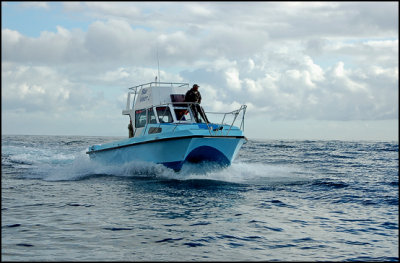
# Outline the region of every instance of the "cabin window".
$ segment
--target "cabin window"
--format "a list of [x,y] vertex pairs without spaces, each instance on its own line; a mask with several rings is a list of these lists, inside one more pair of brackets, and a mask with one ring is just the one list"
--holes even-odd
[[147,123],[149,124],[153,124],[157,123],[153,108],[150,108],[146,110],[148,111],[147,118]]
[[149,134],[160,133],[162,130],[162,128],[158,127],[150,127],[148,133]]
[[179,107],[181,108],[176,108],[174,109],[177,121],[180,122],[178,121],[192,122],[191,115],[188,108],[187,108]]
[[183,94],[171,94],[170,97],[171,97],[171,101],[174,102],[178,102],[173,104],[175,106],[181,107],[186,105],[188,104],[183,103],[185,100],[185,95]]
[[173,122],[173,120],[169,107],[165,107],[167,106],[163,107],[156,107],[156,110],[158,118],[160,123],[169,123]]
[[138,128],[144,127],[146,124],[146,110],[142,109],[143,110],[136,110],[135,113],[135,127]]

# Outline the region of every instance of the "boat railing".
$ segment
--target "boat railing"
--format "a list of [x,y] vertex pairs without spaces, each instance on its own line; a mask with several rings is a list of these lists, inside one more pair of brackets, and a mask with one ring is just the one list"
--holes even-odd
[[[197,116],[203,120],[202,123],[206,124],[211,136],[214,135],[223,134],[222,129],[224,125],[229,125],[229,128],[225,135],[229,135],[229,133],[236,122],[236,121],[240,120],[239,130],[240,129],[244,132],[244,119],[247,107],[247,105],[242,105],[239,109],[228,112],[205,112],[203,108],[198,103],[190,102],[175,102],[171,103],[167,103],[166,105],[172,104],[175,109],[184,109],[189,110],[189,108],[193,109],[197,105],[201,107],[197,107],[203,112],[202,113],[198,112],[200,116]],[[175,124],[173,131],[174,132],[179,124],[187,123],[179,119]],[[218,128],[213,128],[215,124],[219,126]],[[206,117],[205,121],[202,115]],[[212,121],[208,120],[211,117]],[[218,117],[214,116],[220,116]]]
[[244,120],[247,107],[247,105],[241,105],[240,108],[229,112],[205,112],[208,118],[212,119],[218,118],[218,117],[215,116],[220,116],[219,119],[222,121],[211,121],[211,123],[214,123],[221,126],[222,128],[222,125],[229,125],[229,128],[226,135],[228,135],[231,129],[238,120],[240,120],[239,130],[240,128],[244,133]]
[[189,87],[189,83],[184,83],[166,82],[150,82],[148,83],[147,83],[131,87],[129,89],[137,93],[140,89],[144,88],[155,87],[159,87],[163,86],[168,87],[172,87],[177,88],[184,87],[188,88]]

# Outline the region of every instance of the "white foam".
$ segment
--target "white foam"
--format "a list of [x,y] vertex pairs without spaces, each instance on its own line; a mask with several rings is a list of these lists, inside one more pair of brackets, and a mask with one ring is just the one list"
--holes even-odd
[[[213,163],[192,164],[188,163],[184,164],[181,171],[176,172],[160,164],[149,163],[145,162],[132,162],[121,165],[117,164],[105,164],[91,160],[83,150],[82,152],[74,154],[54,154],[49,157],[50,153],[42,154],[34,160],[35,164],[35,172],[28,177],[33,178],[37,178],[50,181],[79,180],[98,175],[103,175],[129,177],[149,177],[179,180],[214,180],[237,183],[248,183],[252,184],[257,183],[271,183],[288,182],[296,180],[304,180],[297,173],[298,169],[293,167],[277,166],[259,163],[235,162],[230,166],[226,167],[222,167]],[[24,161],[32,160],[33,152],[13,156]]]
[[299,169],[289,167],[268,165],[260,163],[250,163],[238,162],[226,167],[218,167],[212,164],[185,164],[180,172],[173,177],[184,180],[191,179],[204,179],[215,180],[238,183],[252,183],[279,182],[284,182],[305,179],[299,177],[296,173]]
[[29,177],[40,178],[47,181],[80,180],[89,177],[100,175],[119,176],[128,177],[132,176],[155,177],[174,173],[174,171],[160,164],[156,164],[143,162],[133,162],[122,164],[104,164],[100,162],[93,161],[85,154],[79,153],[67,163],[59,163],[55,164],[47,163],[43,163],[37,166],[35,174]]
[[2,150],[6,152],[10,153],[10,160],[17,163],[33,164],[50,163],[64,163],[72,160],[75,158],[75,154],[61,153],[55,149],[41,149],[30,147],[25,147],[27,146],[21,147],[9,146]]

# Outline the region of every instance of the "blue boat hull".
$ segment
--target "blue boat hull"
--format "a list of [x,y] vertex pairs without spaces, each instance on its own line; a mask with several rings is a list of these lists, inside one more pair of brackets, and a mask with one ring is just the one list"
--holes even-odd
[[236,156],[239,150],[246,139],[244,136],[216,136],[192,135],[194,136],[176,137],[171,137],[159,139],[154,138],[144,141],[129,143],[115,143],[111,146],[95,150],[88,151],[90,158],[99,161],[109,163],[122,163],[134,161],[142,161],[162,164],[169,168],[179,171],[185,162],[189,162],[196,163],[205,161],[214,162],[224,165],[230,165]]

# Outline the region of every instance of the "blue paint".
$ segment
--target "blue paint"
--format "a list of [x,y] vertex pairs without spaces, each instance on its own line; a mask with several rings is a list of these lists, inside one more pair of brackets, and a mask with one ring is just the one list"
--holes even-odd
[[217,162],[217,163],[229,165],[230,163],[229,159],[220,151],[213,147],[209,146],[200,146],[191,151],[189,155],[185,159],[186,161],[196,163],[204,161]]

